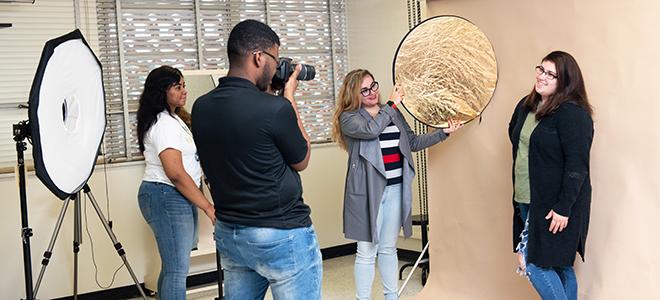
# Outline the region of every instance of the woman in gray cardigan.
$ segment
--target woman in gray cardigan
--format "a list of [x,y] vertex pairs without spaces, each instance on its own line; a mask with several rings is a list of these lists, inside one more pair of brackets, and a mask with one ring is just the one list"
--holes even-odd
[[416,135],[396,108],[402,99],[402,93],[396,85],[387,106],[380,104],[378,85],[370,71],[360,69],[349,72],[345,77],[334,116],[333,137],[340,147],[349,152],[348,168],[345,186],[343,224],[345,237],[359,241],[354,269],[357,294],[357,299],[368,299],[371,294],[371,288],[375,272],[374,268],[376,256],[379,260],[378,266],[382,281],[385,299],[397,299],[397,276],[398,260],[396,252],[396,243],[401,226],[405,237],[410,237],[412,233],[411,206],[412,202],[412,182],[414,174],[412,151],[418,151],[433,145],[447,138],[448,134],[458,129],[460,125],[450,120],[450,127],[422,135]]

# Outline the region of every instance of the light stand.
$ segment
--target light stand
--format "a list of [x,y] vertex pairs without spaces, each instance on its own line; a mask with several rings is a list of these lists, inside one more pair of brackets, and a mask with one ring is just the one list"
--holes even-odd
[[[44,256],[42,262],[42,267],[34,291],[34,295],[36,296],[44,275],[47,266],[52,255],[52,251],[58,235],[68,206],[70,201],[74,200],[74,239],[73,243],[74,261],[74,299],[77,299],[78,291],[78,254],[82,240],[82,234],[81,201],[84,201],[82,193],[78,192],[70,197],[65,199],[47,250],[44,252]],[[93,195],[89,186],[85,183],[83,190],[85,198],[90,201],[113,244],[116,250],[118,255],[122,258],[123,262],[126,267],[143,299],[148,299],[127,259],[126,254],[121,244],[117,239],[109,225]]]
[[82,242],[81,202],[81,192],[79,192],[71,197],[74,201],[74,229],[73,242],[74,264],[74,300],[77,300],[78,290],[78,280],[79,260],[79,256],[80,246]]
[[[77,29],[69,33],[46,42],[30,90],[28,113],[29,121],[24,121],[14,125],[14,139],[17,143],[17,150],[19,173],[19,181],[22,215],[22,230],[26,291],[27,299],[33,300],[39,289],[70,200],[74,200],[74,239],[73,243],[74,259],[74,298],[78,297],[78,255],[82,238],[81,203],[83,199],[81,188],[86,198],[91,202],[113,244],[142,296],[146,300],[146,296],[126,258],[124,249],[117,240],[94,198],[87,183],[93,172],[106,126],[106,106],[103,82],[102,65],[79,30]],[[29,242],[31,231],[27,224],[27,204],[25,172],[23,152],[26,148],[25,137],[32,145],[35,175],[52,193],[64,202],[48,248],[44,253],[41,270],[36,286],[32,289],[31,260]]]
[[396,295],[400,297],[403,291],[407,285],[413,274],[418,265],[419,265],[428,249],[429,243],[427,243],[423,249],[420,255],[416,261],[409,274]]
[[[70,201],[74,200],[74,239],[73,243],[74,261],[74,299],[77,299],[78,291],[78,253],[82,242],[81,193],[79,192],[65,199],[55,226],[48,248],[44,253],[41,270],[36,285],[33,290],[32,281],[33,283],[32,272],[30,238],[33,235],[32,230],[28,225],[28,215],[26,185],[25,170],[24,151],[27,149],[25,139],[29,137],[29,121],[22,121],[13,125],[13,133],[16,144],[20,202],[21,210],[21,234],[23,249],[24,272],[25,280],[26,300],[34,300],[41,284],[45,270],[52,256],[52,252]],[[108,224],[88,185],[84,184],[83,191],[94,207],[119,256],[121,257],[138,289],[143,298],[147,299],[145,294],[127,259],[122,245],[117,240],[114,234]]]
[[16,124],[13,124],[13,130],[14,140],[16,141],[17,161],[19,180],[19,189],[21,213],[21,235],[23,251],[24,274],[25,280],[26,300],[34,300],[34,295],[32,285],[32,271],[31,260],[30,237],[32,237],[32,230],[28,225],[28,216],[25,173],[24,152],[27,148],[24,140],[28,137],[29,127],[28,121],[22,121]]
[[219,252],[217,252],[217,247],[216,249],[216,259],[218,278],[218,297],[215,298],[215,300],[223,300],[225,299],[224,294],[224,288],[223,284],[224,278],[224,273],[221,264],[221,257]]
[[[216,247],[216,252],[215,250],[216,258],[216,262],[218,278],[218,297],[215,297],[214,300],[223,300],[225,299],[224,288],[224,272],[222,268],[221,261],[221,256]],[[206,185],[206,189],[207,187],[209,194],[211,190],[210,187],[208,180],[204,177],[202,179],[203,183],[202,186],[202,190]]]

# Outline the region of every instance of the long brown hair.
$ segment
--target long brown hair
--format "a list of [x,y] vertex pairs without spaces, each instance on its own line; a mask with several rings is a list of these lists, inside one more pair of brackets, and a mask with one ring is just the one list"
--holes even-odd
[[353,111],[359,109],[361,106],[361,99],[360,91],[362,82],[365,77],[369,76],[374,79],[373,75],[367,70],[361,69],[357,69],[349,72],[345,77],[336,104],[336,109],[333,116],[333,123],[332,138],[342,149],[347,150],[345,142],[342,136],[340,120],[339,119],[342,113],[346,111]]
[[574,102],[585,109],[592,116],[593,110],[588,100],[582,73],[575,59],[568,53],[561,51],[553,51],[543,58],[542,62],[548,61],[555,64],[557,75],[557,88],[554,94],[550,95],[546,103],[537,109],[537,107],[542,98],[540,94],[538,94],[533,86],[531,93],[525,99],[524,104],[532,111],[536,112],[536,119],[539,120],[555,111],[562,103],[569,101]]
[[180,70],[169,66],[161,66],[151,71],[148,75],[145,82],[143,91],[139,99],[139,104],[137,114],[137,127],[138,143],[140,151],[144,153],[144,139],[147,132],[157,121],[157,115],[166,109],[171,115],[167,101],[167,90],[181,80],[183,76]]
[[191,119],[192,121],[191,114],[184,108],[186,107],[177,107],[175,110],[175,114],[185,123],[189,130],[190,128],[191,130]]

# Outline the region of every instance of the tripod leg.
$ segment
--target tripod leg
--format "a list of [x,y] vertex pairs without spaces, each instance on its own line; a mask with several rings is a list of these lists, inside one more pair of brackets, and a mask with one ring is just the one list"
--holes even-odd
[[44,252],[42,261],[42,265],[41,270],[36,283],[34,290],[34,297],[36,298],[37,294],[47,266],[50,260],[54,246],[62,224],[68,206],[71,199],[67,197],[64,201],[53,233],[48,247],[46,251]]
[[75,300],[77,300],[78,292],[78,280],[79,260],[79,256],[80,246],[82,242],[82,232],[81,209],[82,194],[79,191],[74,201],[74,239],[73,243],[74,261],[74,282],[73,280],[74,287],[74,291],[73,295]]
[[13,124],[14,139],[16,142],[18,181],[21,215],[21,235],[23,254],[24,280],[26,295],[26,300],[34,300],[35,292],[32,285],[33,281],[32,274],[32,264],[30,242],[30,238],[32,235],[32,230],[28,224],[28,216],[27,193],[25,171],[24,151],[27,149],[25,139],[28,135],[29,125],[28,121],[22,121],[17,124]]
[[218,253],[216,248],[216,260],[218,276],[218,297],[214,299],[217,300],[224,300],[224,288],[223,284],[224,278],[224,273],[221,264],[221,257],[219,253]]
[[140,293],[144,300],[148,300],[137,278],[128,261],[124,250],[122,245],[118,241],[112,230],[109,226],[107,221],[104,216],[90,189],[88,185],[85,185],[83,189],[94,208],[111,240],[118,254],[122,259],[127,269]]
[[424,256],[428,248],[429,244],[428,242],[423,249],[422,252],[416,261],[414,265],[406,279],[401,287],[396,295],[400,296],[407,285],[415,270]]

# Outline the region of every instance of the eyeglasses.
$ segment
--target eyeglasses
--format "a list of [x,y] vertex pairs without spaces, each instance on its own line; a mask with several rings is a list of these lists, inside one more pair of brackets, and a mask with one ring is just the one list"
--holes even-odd
[[273,55],[265,51],[256,51],[252,52],[253,55],[259,53],[263,53],[269,56],[270,57],[279,65],[279,59],[277,58]]
[[361,89],[360,92],[362,96],[366,97],[373,93],[377,92],[379,88],[379,86],[378,82],[374,81],[373,81],[369,88],[365,88],[367,87]]
[[552,72],[548,71],[546,71],[543,67],[539,65],[540,66],[536,66],[535,69],[537,75],[543,75],[547,77],[548,79],[553,80],[558,78],[558,76]]

